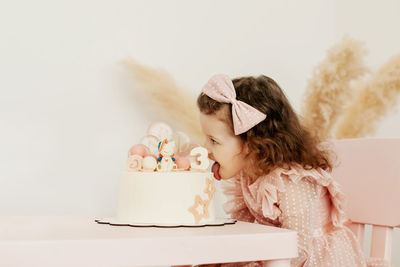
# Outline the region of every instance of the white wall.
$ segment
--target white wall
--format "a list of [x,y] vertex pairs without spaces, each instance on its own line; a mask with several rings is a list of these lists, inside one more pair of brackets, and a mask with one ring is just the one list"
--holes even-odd
[[226,1],[192,2],[184,1],[98,1],[62,2],[42,1],[9,2],[0,8],[1,30],[1,86],[2,134],[1,141],[1,213],[6,214],[20,214],[109,213],[114,211],[117,174],[124,166],[127,149],[143,135],[151,116],[142,110],[130,88],[130,78],[119,64],[122,59],[134,58],[148,65],[168,70],[184,88],[196,95],[211,75],[218,72],[225,72],[232,76],[265,73],[277,79],[297,105],[313,67],[324,55],[326,48],[333,43],[333,12],[330,6],[315,0],[300,4],[293,2],[268,3],[263,1],[238,2]]
[[[131,90],[132,81],[118,62],[131,57],[147,65],[168,70],[182,86],[193,94],[197,94],[203,84],[214,73],[224,72],[232,76],[259,74],[263,73],[277,80],[297,109],[300,108],[302,95],[313,68],[324,56],[327,49],[338,41],[344,32],[365,41],[369,51],[368,64],[376,68],[391,55],[399,52],[400,38],[395,32],[399,22],[399,1],[393,1],[367,5],[359,1],[300,1],[94,1],[10,1],[0,3],[0,209],[0,215],[112,214],[115,210],[117,177],[124,165],[127,149],[143,135],[147,125],[154,117],[136,100]],[[399,113],[387,117],[379,131],[378,136],[400,136]],[[392,31],[382,31],[392,25]],[[397,235],[396,249],[400,248]],[[360,4],[367,8],[360,11]]]

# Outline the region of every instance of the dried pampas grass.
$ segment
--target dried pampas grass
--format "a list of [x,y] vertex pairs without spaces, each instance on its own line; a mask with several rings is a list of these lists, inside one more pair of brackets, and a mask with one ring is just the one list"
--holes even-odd
[[349,106],[345,115],[338,124],[336,135],[336,139],[365,137],[376,132],[378,123],[392,108],[395,108],[400,92],[400,54],[390,58],[386,64],[376,73],[369,79],[360,84],[358,94],[354,100]]
[[366,52],[361,42],[345,37],[344,37],[340,43],[328,50],[326,58],[314,69],[313,76],[308,82],[304,98],[302,109],[302,118],[305,124],[311,131],[315,135],[321,140],[326,140],[331,138],[332,129],[340,116],[341,116],[347,101],[351,100],[353,93],[350,86],[350,82],[364,75],[368,70],[363,61],[363,57]]
[[[345,36],[341,42],[330,49],[325,59],[314,69],[313,76],[309,81],[304,97],[302,112],[303,123],[310,129],[312,133],[322,141],[335,137],[338,139],[363,137],[367,135],[375,133],[379,120],[395,107],[400,93],[400,55],[394,56],[376,73],[366,80],[365,74],[370,72],[364,63],[363,57],[366,53],[362,43]],[[123,62],[125,67],[129,70],[137,84],[134,88],[139,95],[143,95],[148,99],[152,113],[156,113],[158,117],[175,127],[187,132],[195,143],[203,139],[198,117],[199,112],[196,106],[195,97],[191,96],[178,86],[173,77],[165,71],[147,67],[132,60]]]
[[199,113],[196,107],[195,97],[191,97],[189,94],[185,93],[183,89],[178,86],[172,75],[162,70],[157,70],[140,64],[133,60],[123,62],[123,65],[129,70],[137,84],[134,88],[140,95],[144,95],[148,99],[152,113],[156,113],[162,120],[175,127],[182,128],[191,138],[195,143],[202,139],[202,135],[198,117]]

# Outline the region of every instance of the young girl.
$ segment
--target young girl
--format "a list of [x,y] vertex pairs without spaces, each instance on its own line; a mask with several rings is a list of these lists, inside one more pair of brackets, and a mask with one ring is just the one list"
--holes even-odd
[[[227,75],[214,75],[205,86],[197,101],[200,112],[200,122],[207,139],[205,146],[209,152],[209,158],[215,161],[212,169],[216,179],[228,180],[223,184],[223,189],[229,200],[224,206],[225,211],[237,220],[281,227],[297,231],[299,240],[298,245],[299,256],[290,262],[292,266],[336,266],[341,267],[372,266],[385,266],[383,261],[366,262],[358,242],[349,228],[344,225],[347,220],[343,211],[344,196],[330,174],[332,167],[329,152],[301,124],[296,114],[281,89],[275,81],[266,76],[237,78],[232,80]],[[246,263],[218,264],[212,266],[263,266],[262,262],[248,262]]]

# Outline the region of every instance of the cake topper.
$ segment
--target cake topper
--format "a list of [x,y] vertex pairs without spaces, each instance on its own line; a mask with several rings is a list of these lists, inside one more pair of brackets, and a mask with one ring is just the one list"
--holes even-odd
[[208,151],[203,147],[195,143],[191,143],[189,136],[185,133],[180,131],[174,132],[168,124],[161,122],[154,122],[147,129],[147,135],[142,138],[140,144],[137,144],[131,147],[128,154],[128,160],[126,168],[129,171],[143,171],[147,172],[158,171],[162,172],[173,171],[189,171],[202,172],[206,171],[209,166]]
[[150,154],[157,155],[158,153],[158,147],[159,139],[155,136],[151,135],[147,135],[142,138],[140,143],[147,147],[149,151]]
[[174,136],[174,138],[176,146],[176,153],[179,154],[183,153],[183,152],[189,148],[190,144],[190,139],[188,135],[184,132],[180,131],[176,131],[173,136]]
[[157,137],[159,141],[161,141],[165,139],[169,141],[172,140],[173,135],[173,131],[171,127],[167,124],[163,122],[154,122],[148,127],[147,131],[147,135],[151,135]]
[[157,169],[159,171],[172,171],[173,169],[177,169],[177,165],[176,165],[174,156],[175,142],[173,141],[169,142],[167,141],[169,140],[165,139],[163,141],[159,142],[158,147],[159,153]]
[[136,155],[130,155],[128,158],[126,166],[127,171],[140,171],[142,168],[143,161],[143,157],[139,155],[135,154]]
[[199,146],[194,148],[193,148],[190,153],[191,156],[196,156],[196,159],[191,162],[191,167],[192,169],[201,170],[205,170],[207,169],[209,165],[208,152],[206,148]]

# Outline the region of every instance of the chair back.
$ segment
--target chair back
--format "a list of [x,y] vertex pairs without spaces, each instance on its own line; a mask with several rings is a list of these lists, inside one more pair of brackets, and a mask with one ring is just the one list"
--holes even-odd
[[350,227],[355,234],[363,246],[365,224],[372,224],[372,240],[370,256],[373,257],[384,258],[390,262],[393,231],[393,227],[400,227],[400,139],[345,139],[332,141],[333,145],[333,149],[337,156],[336,166],[333,170],[333,177],[340,185],[347,198],[347,204],[345,208],[346,213],[353,223]]

